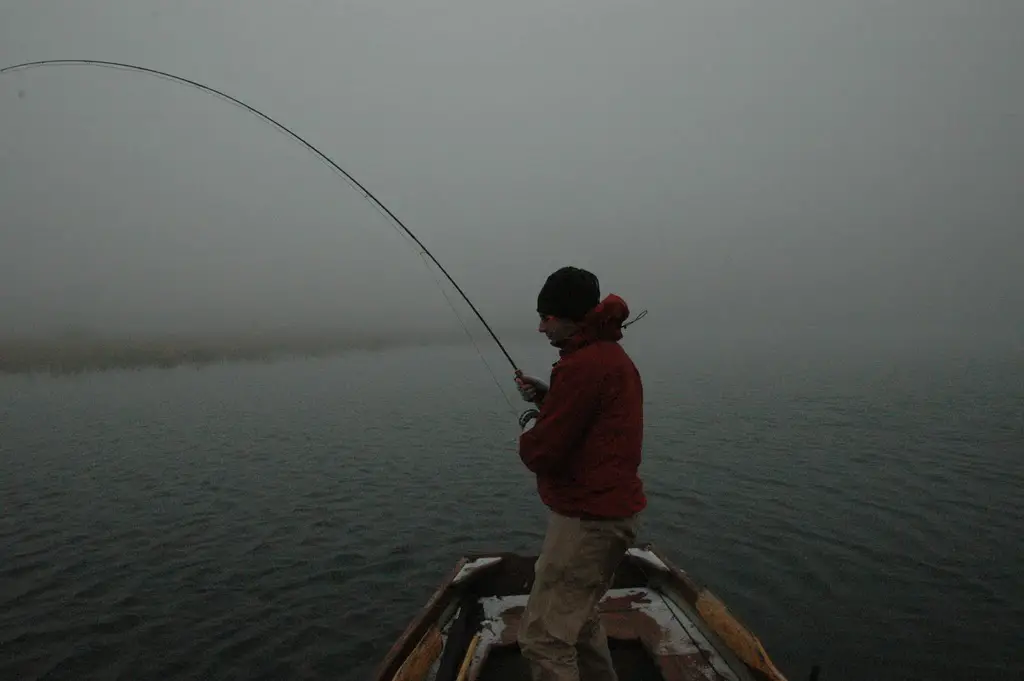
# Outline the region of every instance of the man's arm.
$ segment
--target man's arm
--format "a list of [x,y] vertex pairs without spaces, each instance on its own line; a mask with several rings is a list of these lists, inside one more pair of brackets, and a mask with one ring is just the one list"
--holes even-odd
[[541,404],[538,416],[532,421],[527,422],[519,440],[519,455],[525,466],[534,473],[547,472],[563,464],[567,455],[579,444],[594,416],[599,400],[599,392],[603,375],[579,362],[568,362],[553,371],[550,389]]

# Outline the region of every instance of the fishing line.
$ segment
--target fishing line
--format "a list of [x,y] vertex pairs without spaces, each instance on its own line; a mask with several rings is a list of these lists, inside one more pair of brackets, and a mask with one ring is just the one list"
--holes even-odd
[[[139,72],[170,80],[177,83],[191,86],[241,107],[277,128],[302,144],[327,164],[368,200],[385,218],[389,218],[401,231],[415,242],[422,254],[430,258],[467,303],[493,339],[517,375],[523,374],[477,308],[458,284],[416,235],[364,186],[319,149],[286,126],[259,110],[236,98],[210,86],[160,70],[120,62],[85,59],[56,59],[20,63],[0,69],[0,75],[17,71],[49,66],[92,66]],[[491,367],[483,360],[489,371]],[[503,389],[502,395],[508,400]],[[442,287],[442,293],[448,298]]]
[[491,367],[475,339],[459,313],[454,303],[446,291],[444,290],[442,282],[435,276],[429,266],[429,262],[423,257],[424,265],[438,284],[439,289],[453,311],[460,323],[466,335],[473,345],[492,378],[496,386],[503,396],[513,416],[518,416],[519,412],[515,408]]

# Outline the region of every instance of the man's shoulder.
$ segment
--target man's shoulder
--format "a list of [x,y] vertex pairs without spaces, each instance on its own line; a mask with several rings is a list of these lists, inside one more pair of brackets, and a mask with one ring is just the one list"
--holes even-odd
[[635,368],[634,363],[626,351],[619,343],[612,341],[599,341],[587,345],[561,358],[554,368],[565,371],[594,372],[608,373],[624,368]]
[[611,359],[631,363],[632,361],[628,353],[625,349],[619,342],[610,340],[600,340],[581,349],[584,351],[589,351],[592,359],[606,360]]

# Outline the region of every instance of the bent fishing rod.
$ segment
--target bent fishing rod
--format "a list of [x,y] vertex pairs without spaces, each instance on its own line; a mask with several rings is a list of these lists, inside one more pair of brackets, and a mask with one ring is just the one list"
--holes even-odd
[[389,218],[413,240],[425,255],[429,257],[467,303],[493,339],[513,369],[517,377],[521,377],[522,373],[486,320],[459,285],[429,250],[412,231],[363,185],[318,148],[286,126],[260,110],[222,91],[190,79],[178,76],[161,70],[120,62],[86,59],[55,59],[26,62],[0,68],[0,75],[33,68],[57,66],[91,66],[132,71],[164,78],[180,84],[187,85],[221,98],[248,111],[298,141],[341,175],[362,193],[375,207]]

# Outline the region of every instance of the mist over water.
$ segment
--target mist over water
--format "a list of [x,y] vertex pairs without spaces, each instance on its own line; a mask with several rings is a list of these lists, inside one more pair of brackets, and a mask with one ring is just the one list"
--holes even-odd
[[[1024,95],[1020,86],[1022,3],[925,0],[836,4],[808,0],[541,4],[327,2],[258,6],[250,2],[13,2],[0,9],[0,67],[51,57],[109,59],[160,69],[225,90],[288,125],[348,170],[414,231],[461,285],[525,370],[542,374],[555,357],[534,332],[536,293],[550,271],[569,263],[588,268],[644,318],[627,336],[647,385],[649,535],[739,612],[793,679],[821,661],[827,679],[1014,678],[1022,667],[1016,633],[1024,624],[1020,543],[1024,382]],[[473,547],[536,551],[544,516],[514,451],[514,412],[495,389],[488,367],[511,400],[510,369],[467,305],[410,240],[316,156],[246,111],[193,89],[137,73],[76,66],[0,74],[0,509],[0,643],[3,678],[364,677],[460,552]],[[481,365],[460,318],[490,366]]]
[[[1014,67],[1022,55],[1015,37],[1024,9],[1008,1],[967,8],[950,0],[834,5],[791,0],[768,8],[756,3],[647,3],[627,12],[605,1],[559,9],[528,3],[498,9],[459,1],[436,6],[309,3],[300,11],[231,2],[164,5],[107,0],[87,7],[63,1],[45,12],[26,2],[4,9],[0,64],[73,55],[133,62],[209,83],[269,113],[311,141],[360,180],[420,236],[494,325],[509,329],[533,322],[533,299],[545,274],[570,261],[598,272],[605,289],[673,318],[720,326],[960,327],[1021,332],[1021,178],[1024,174],[1023,98]],[[248,112],[196,90],[142,74],[83,67],[27,70],[0,76],[0,220],[0,327],[3,337],[49,335],[75,329],[101,335],[243,333],[258,330],[370,329],[398,335],[447,328],[453,318],[415,247],[351,187],[306,149]]]

